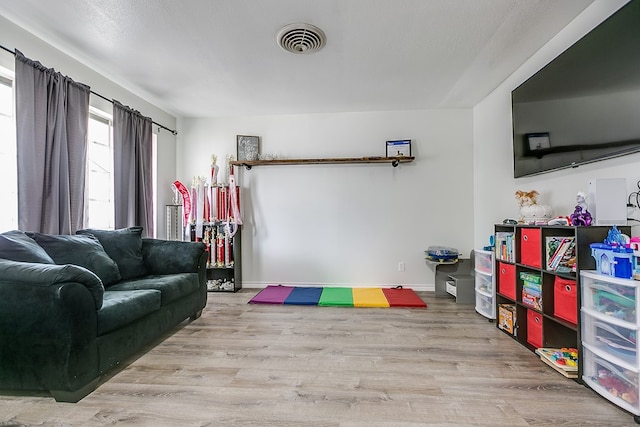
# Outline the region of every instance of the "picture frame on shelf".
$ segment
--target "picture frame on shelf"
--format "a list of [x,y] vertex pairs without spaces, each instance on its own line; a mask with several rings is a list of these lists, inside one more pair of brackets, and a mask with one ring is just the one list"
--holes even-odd
[[254,161],[259,160],[260,146],[260,140],[259,136],[237,135],[236,139],[237,141],[237,161]]
[[402,140],[392,140],[386,141],[386,158],[397,157],[411,157],[411,139],[404,139]]

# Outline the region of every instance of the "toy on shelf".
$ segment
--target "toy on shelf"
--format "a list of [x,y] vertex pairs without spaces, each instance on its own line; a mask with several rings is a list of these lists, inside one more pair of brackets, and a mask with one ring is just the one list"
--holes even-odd
[[425,252],[428,260],[431,261],[441,263],[457,263],[459,255],[459,251],[455,248],[448,247],[442,246],[429,246]]
[[633,264],[634,250],[630,247],[630,238],[620,232],[617,227],[613,225],[603,243],[590,243],[591,253],[596,262],[596,269],[599,274],[626,279],[632,278],[634,274]]
[[528,191],[521,191],[519,190],[515,192],[515,197],[520,208],[520,215],[519,222],[527,224],[546,224],[552,215],[552,210],[550,206],[537,203],[539,194],[536,190]]
[[578,192],[576,198],[577,205],[575,207],[574,212],[570,216],[571,224],[575,226],[591,226],[593,219],[591,214],[588,210],[588,206],[586,202],[586,194],[583,192]]
[[629,247],[633,252],[633,278],[636,280],[640,280],[640,237],[631,237],[629,243]]
[[571,378],[578,378],[578,350],[575,348],[537,348],[536,352],[540,357],[543,362],[552,367],[557,371],[566,377]]

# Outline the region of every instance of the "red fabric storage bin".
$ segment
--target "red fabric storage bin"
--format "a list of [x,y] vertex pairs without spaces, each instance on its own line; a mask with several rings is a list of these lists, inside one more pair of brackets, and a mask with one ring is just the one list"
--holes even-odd
[[539,268],[542,266],[541,259],[542,250],[541,243],[541,228],[521,228],[520,249],[520,263],[529,266]]
[[577,284],[575,280],[567,279],[556,276],[554,283],[554,316],[567,321],[577,326],[577,315],[578,311],[577,302]]
[[499,262],[498,277],[497,276],[498,284],[498,293],[499,293],[515,301],[516,297],[516,282],[515,265]]
[[543,347],[543,318],[542,314],[532,310],[527,310],[527,342],[536,348],[540,348]]

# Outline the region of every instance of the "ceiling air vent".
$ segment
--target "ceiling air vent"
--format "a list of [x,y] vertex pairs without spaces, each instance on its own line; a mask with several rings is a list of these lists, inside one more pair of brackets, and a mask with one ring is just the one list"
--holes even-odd
[[326,44],[326,37],[323,31],[314,25],[303,23],[295,23],[284,27],[277,33],[277,42],[280,47],[289,52],[297,54],[310,53],[320,50]]

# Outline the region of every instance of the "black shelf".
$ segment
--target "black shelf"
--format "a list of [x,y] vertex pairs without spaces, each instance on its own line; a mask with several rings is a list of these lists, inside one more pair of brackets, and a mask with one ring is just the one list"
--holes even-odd
[[[534,312],[542,315],[542,346],[555,348],[570,347],[578,349],[580,358],[582,354],[580,328],[580,270],[595,270],[595,261],[591,254],[590,244],[604,241],[611,227],[605,226],[578,227],[568,226],[528,225],[521,224],[515,225],[495,224],[495,232],[513,233],[512,245],[515,262],[496,259],[496,314],[500,304],[513,304],[516,308],[516,321],[514,339],[531,351],[537,350],[528,340],[528,313]],[[572,237],[575,242],[575,272],[559,272],[546,269],[547,253],[546,243],[548,237]],[[556,315],[554,291],[556,277],[575,281],[576,293],[576,324],[570,322]],[[523,280],[519,278],[522,271],[540,275],[542,286],[542,311],[522,302]],[[500,271],[501,266],[514,270],[514,283],[500,283],[501,278]],[[508,296],[499,290],[515,286],[515,297]],[[523,258],[529,260],[533,258],[541,265],[531,265],[522,262]],[[630,234],[630,226],[618,226],[619,230],[626,234]],[[576,380],[581,383],[582,367],[579,360],[578,366],[579,374]],[[527,243],[526,238],[531,234],[540,240],[530,239],[534,244]]]

